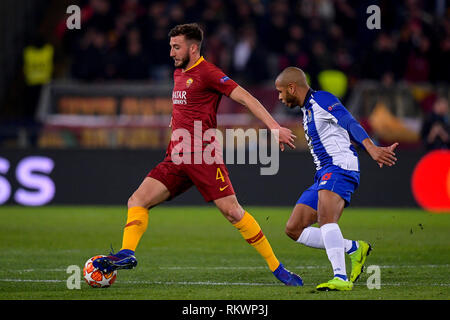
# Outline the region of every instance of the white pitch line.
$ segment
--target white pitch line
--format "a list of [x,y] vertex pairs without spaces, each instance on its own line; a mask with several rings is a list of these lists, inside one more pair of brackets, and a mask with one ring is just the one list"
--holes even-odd
[[[233,282],[213,282],[205,281],[189,282],[183,281],[179,282],[153,281],[121,281],[121,283],[130,284],[146,284],[169,285],[200,285],[223,286],[229,285],[236,286],[283,286],[282,284],[274,283],[255,283]],[[48,283],[56,283],[65,282],[68,280],[32,279],[0,279],[0,282],[15,282]]]
[[149,284],[172,285],[200,285],[223,286],[229,285],[238,286],[283,286],[282,284],[276,283],[255,283],[233,282],[216,282],[204,281],[188,282],[184,281],[178,282],[153,281],[124,281],[124,283],[137,284]]
[[424,265],[381,265],[378,267],[383,268],[393,269],[408,268],[433,268],[446,267],[450,267],[450,264],[428,264]]
[[[280,283],[256,283],[234,282],[212,282],[206,281],[188,282],[184,281],[176,282],[154,281],[120,281],[121,283],[128,284],[137,284],[160,285],[190,285],[221,286],[285,286]],[[0,282],[33,283],[61,283],[66,282],[66,280],[44,279],[0,279]],[[414,284],[402,283],[382,283],[380,287],[389,286],[396,286],[415,287],[419,286],[446,287],[450,287],[450,283],[425,283],[427,284],[419,283]],[[361,286],[367,286],[363,283],[357,283],[354,285]],[[315,286],[315,284],[305,284],[306,287],[311,286]]]
[[[212,266],[211,267],[205,266],[163,266],[158,269],[173,270],[207,270],[205,269],[212,270],[240,270],[267,269],[267,267],[259,266],[253,266],[255,267],[247,266],[240,267],[238,266],[234,267],[234,266],[227,267],[223,266],[216,267]],[[430,264],[426,265],[377,265],[381,268],[393,269],[412,268],[429,268],[450,267],[450,264],[445,264],[437,265]],[[309,269],[326,268],[330,268],[330,266],[320,265],[309,265],[305,266],[294,266],[289,269]]]
[[53,283],[66,282],[66,280],[59,280],[53,279],[49,280],[39,279],[0,279],[1,282],[22,282],[41,283]]
[[[5,270],[8,272],[29,273],[27,272],[64,272],[68,269],[64,268],[54,268],[52,269],[45,268],[41,269],[20,269],[14,270],[16,269],[11,269]],[[0,270],[1,273],[4,270]]]
[[[232,266],[228,267],[224,266],[160,266],[159,269],[164,270],[265,270],[268,268],[265,266]],[[422,265],[377,265],[383,269],[402,269],[406,268],[410,269],[419,268],[446,268],[450,267],[450,264],[426,264]],[[51,269],[39,268],[34,269],[16,269],[0,270],[0,272],[17,273],[42,272],[66,272],[67,269],[63,268],[55,268]],[[307,265],[305,266],[298,266],[290,267],[290,269],[323,269],[327,269],[331,266],[321,265]]]

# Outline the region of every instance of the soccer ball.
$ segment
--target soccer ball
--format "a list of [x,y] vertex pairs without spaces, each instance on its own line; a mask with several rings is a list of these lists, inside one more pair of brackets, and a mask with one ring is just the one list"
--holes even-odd
[[93,262],[95,260],[102,257],[106,257],[103,255],[97,255],[87,260],[84,267],[83,272],[84,278],[88,285],[95,288],[106,288],[110,286],[116,281],[117,271],[115,270],[109,273],[104,273],[100,270],[94,267]]

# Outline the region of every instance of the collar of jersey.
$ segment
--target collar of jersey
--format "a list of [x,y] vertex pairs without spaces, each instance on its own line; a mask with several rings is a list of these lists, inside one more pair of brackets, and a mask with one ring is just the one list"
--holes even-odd
[[198,65],[203,61],[204,61],[204,57],[202,55],[192,66],[182,72],[186,72],[192,69]]
[[301,108],[305,107],[309,104],[309,100],[311,96],[315,91],[312,89],[310,87],[306,95],[302,106],[301,107]]

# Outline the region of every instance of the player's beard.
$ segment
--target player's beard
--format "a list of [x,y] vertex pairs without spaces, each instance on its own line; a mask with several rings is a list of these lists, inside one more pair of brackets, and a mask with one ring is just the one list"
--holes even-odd
[[176,68],[180,68],[185,69],[189,63],[190,61],[190,59],[189,54],[187,54],[181,59],[182,60],[178,62],[178,65],[176,61],[175,64],[174,64]]
[[286,92],[285,104],[290,108],[294,108],[299,104],[296,97],[288,92]]

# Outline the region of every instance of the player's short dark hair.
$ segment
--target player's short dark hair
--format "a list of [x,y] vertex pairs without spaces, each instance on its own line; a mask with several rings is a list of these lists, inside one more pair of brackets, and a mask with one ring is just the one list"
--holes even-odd
[[199,42],[200,47],[203,40],[203,31],[197,23],[190,23],[188,24],[184,24],[178,25],[171,29],[168,35],[169,37],[173,37],[181,35],[184,35],[187,40],[193,40]]

